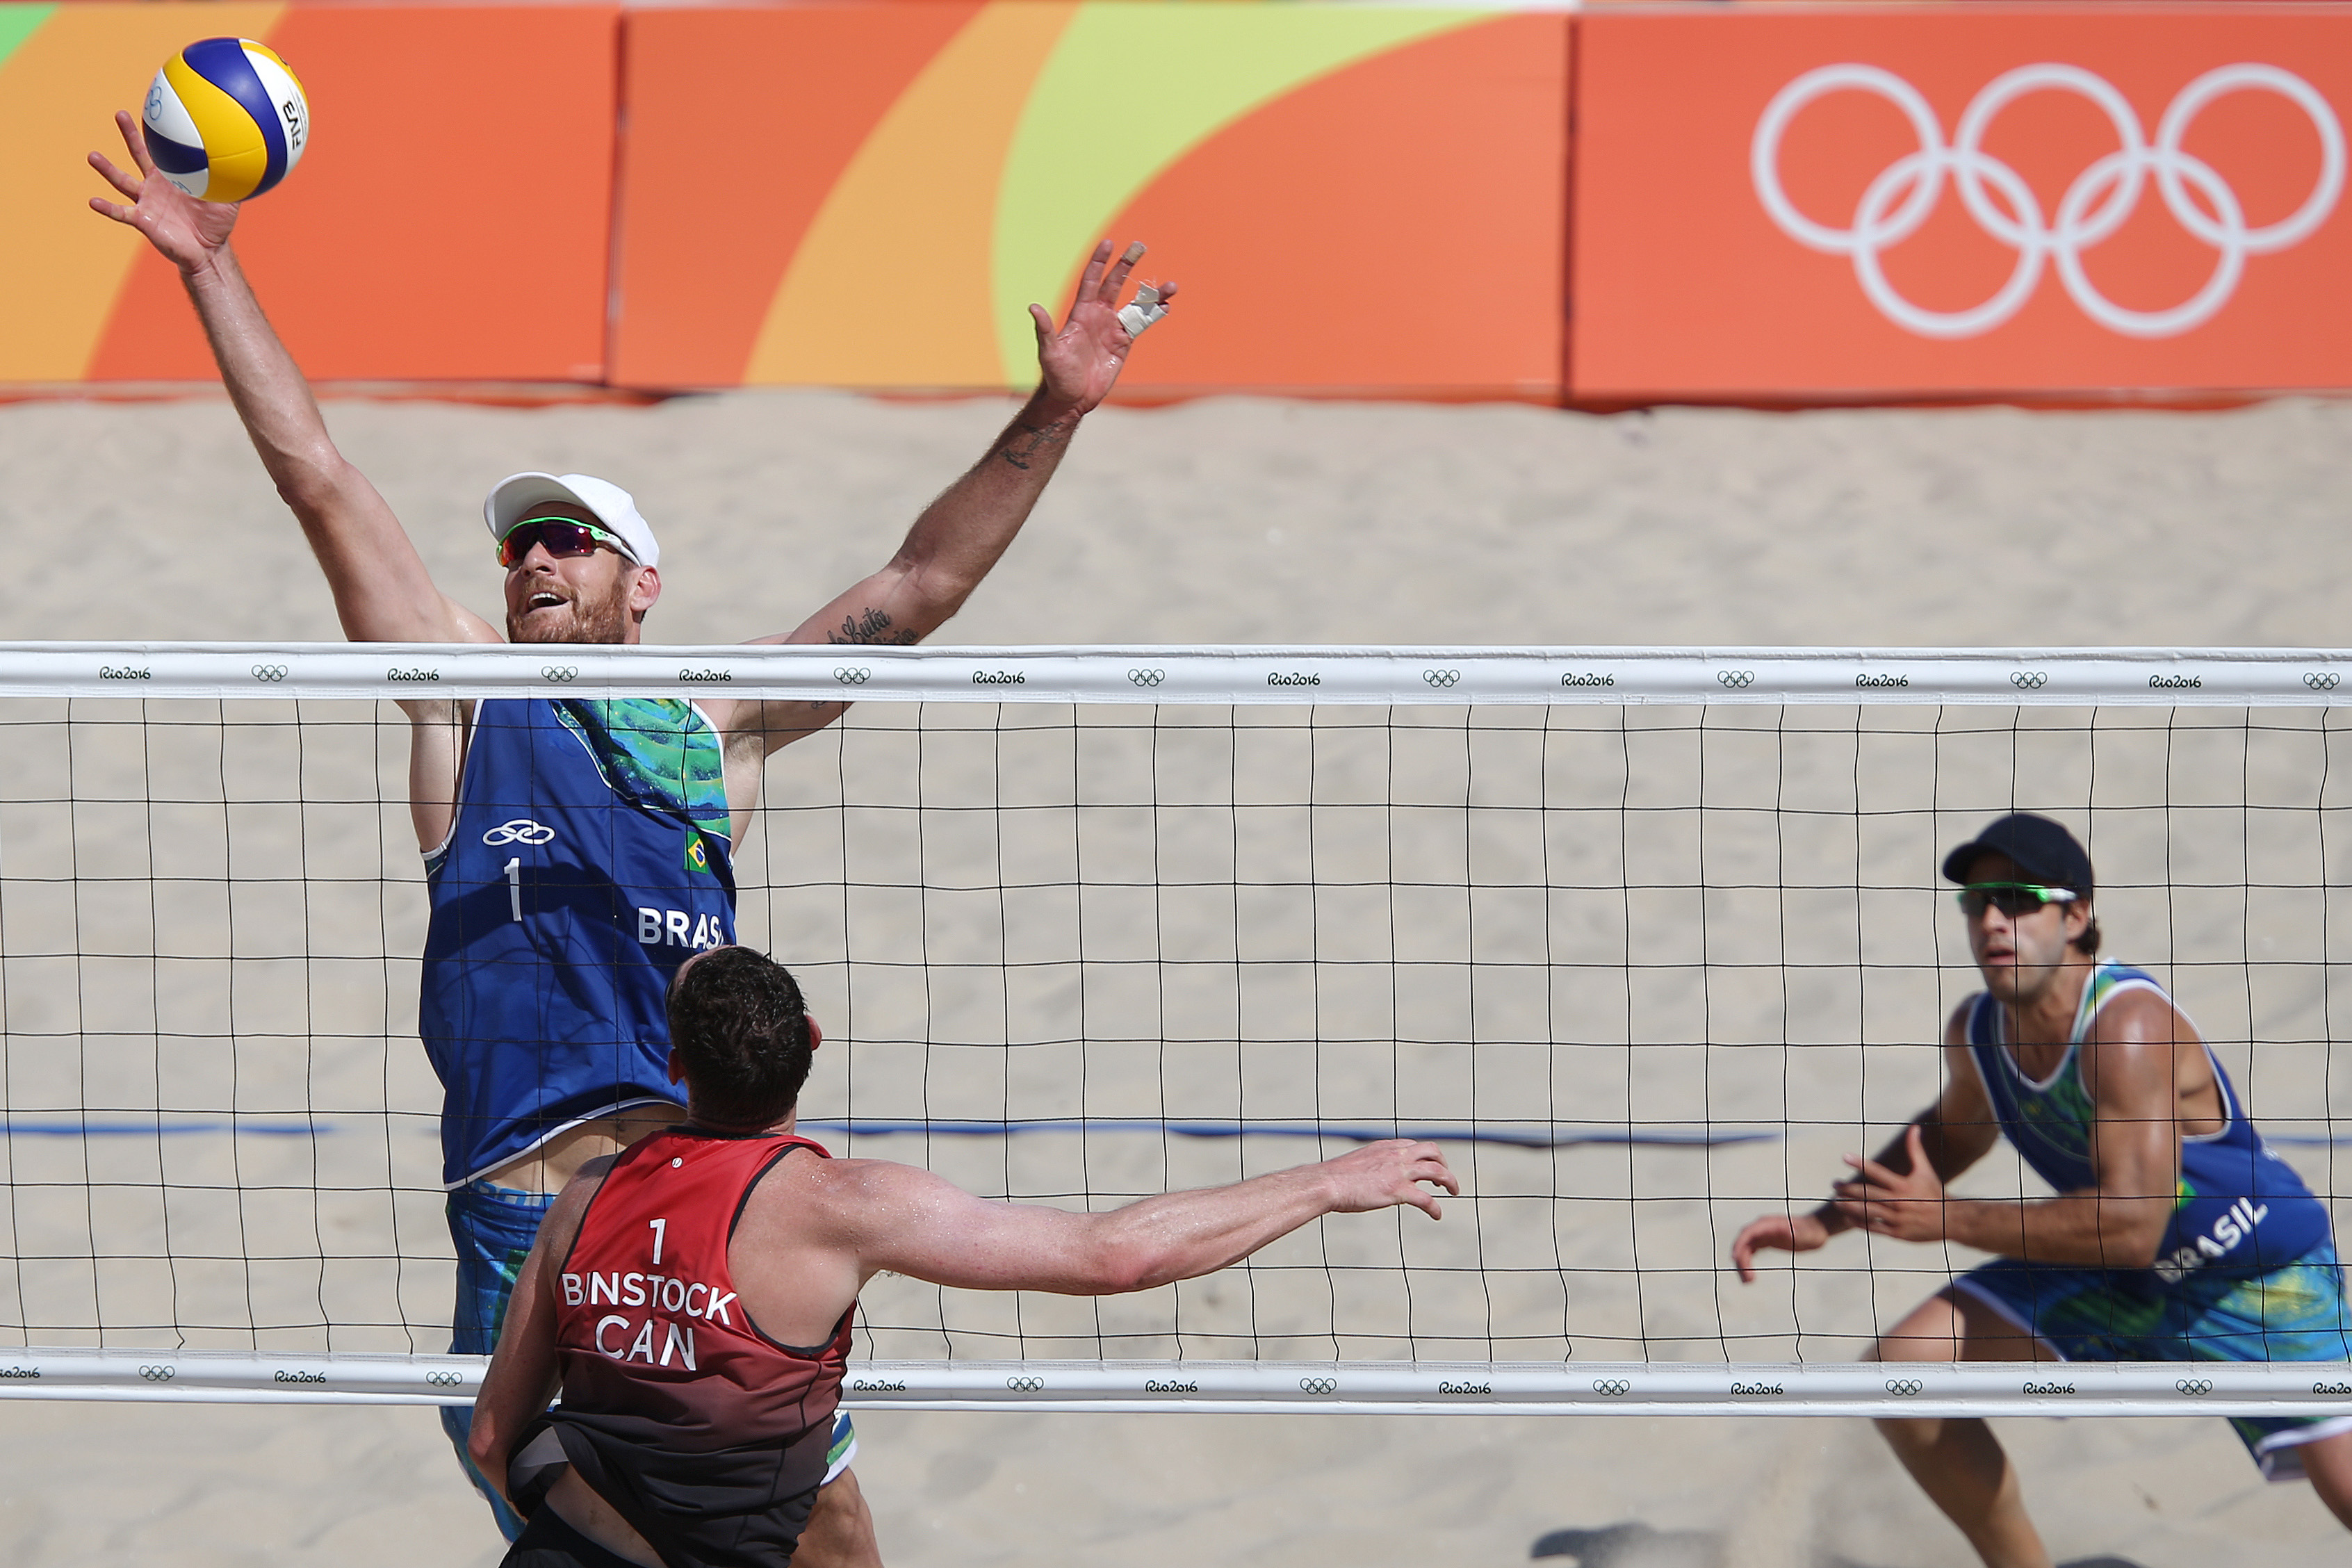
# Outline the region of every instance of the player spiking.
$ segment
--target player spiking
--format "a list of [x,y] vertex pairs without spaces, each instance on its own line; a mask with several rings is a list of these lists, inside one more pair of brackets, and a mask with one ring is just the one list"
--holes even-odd
[[[1945,858],[1986,989],[1959,1005],[1945,1029],[1946,1088],[1875,1159],[1847,1158],[1855,1173],[1811,1213],[1763,1215],[1739,1232],[1732,1256],[1744,1281],[1753,1282],[1759,1250],[1811,1251],[1850,1227],[1915,1243],[1948,1240],[1997,1255],[1927,1300],[1877,1342],[1873,1359],[1890,1361],[2343,1361],[2352,1358],[2351,1323],[2326,1211],[2248,1121],[2216,1056],[2151,975],[2099,955],[2093,863],[2063,826],[2021,813],[2001,818]],[[2000,1568],[2048,1568],[2051,1560],[2024,1509],[2019,1479],[1983,1419],[1918,1418],[1878,1423],[1903,1464],[1989,1564]],[[2272,1480],[2307,1479],[2338,1519],[2352,1527],[2352,1416],[2235,1419],[2236,1431]],[[2036,1201],[1950,1199],[1943,1186],[1989,1152],[2002,1134],[2058,1195]]]
[[[767,756],[837,719],[846,705],[802,701],[505,699],[402,702],[412,724],[409,805],[427,866],[432,910],[425,944],[419,1030],[446,1090],[442,1129],[450,1226],[460,1263],[454,1351],[487,1354],[547,1205],[582,1167],[684,1117],[668,1074],[663,991],[682,959],[734,941],[730,847],[758,799]],[[324,571],[346,636],[360,642],[499,642],[502,630],[442,592],[382,495],[337,450],[302,374],[272,330],[228,245],[237,208],[196,201],[156,174],[136,117],[116,116],[137,175],[92,153],[90,163],[130,205],[92,198],[95,211],[135,228],[181,272],[239,418]],[[1140,244],[1115,261],[1107,240],[1087,263],[1064,323],[1033,305],[1041,373],[1039,387],[982,458],[924,510],[890,563],[770,643],[915,643],[950,618],[1014,540],[1085,416],[1108,395],[1137,333],[1165,311],[1173,283],[1118,308]],[[661,590],[656,537],[625,489],[591,476],[519,473],[495,486],[484,507],[504,573],[504,637],[522,643],[635,643]],[[845,1416],[834,1435],[827,1483],[803,1547],[812,1567],[879,1561],[848,1463],[855,1443]],[[468,1409],[445,1406],[444,1421],[463,1458]],[[510,1541],[521,1526],[492,1489],[483,1488]]]

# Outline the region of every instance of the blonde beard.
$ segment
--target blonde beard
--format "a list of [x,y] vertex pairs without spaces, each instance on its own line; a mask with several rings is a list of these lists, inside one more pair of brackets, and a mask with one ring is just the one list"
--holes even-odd
[[512,613],[508,616],[507,633],[509,641],[517,644],[578,645],[614,645],[627,643],[632,616],[627,604],[632,580],[625,574],[615,582],[611,592],[603,602],[593,605],[584,601],[572,601],[567,621],[551,634],[527,634]]

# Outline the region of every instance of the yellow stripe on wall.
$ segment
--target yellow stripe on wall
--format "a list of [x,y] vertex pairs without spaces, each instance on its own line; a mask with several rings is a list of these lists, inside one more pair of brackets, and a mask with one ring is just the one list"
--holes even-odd
[[139,112],[150,79],[167,57],[201,37],[230,35],[266,38],[286,8],[278,4],[179,5],[82,4],[59,8],[0,66],[0,210],[11,216],[10,243],[0,247],[0,381],[73,381],[83,376],[144,238],[88,209],[89,197],[113,194],[86,162],[87,153],[100,149],[121,165],[130,162],[110,120],[115,109]]
[[1007,150],[1034,79],[1075,13],[1074,5],[1003,0],[984,9],[930,62],[884,117],[826,197],[778,289],[750,357],[745,382],[865,386],[989,386],[1008,381],[990,311],[992,227]]

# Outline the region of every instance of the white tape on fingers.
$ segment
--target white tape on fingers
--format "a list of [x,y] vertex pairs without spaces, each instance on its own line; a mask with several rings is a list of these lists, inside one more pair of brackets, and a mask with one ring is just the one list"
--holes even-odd
[[1169,307],[1160,302],[1161,297],[1155,286],[1146,285],[1140,288],[1135,300],[1117,313],[1118,321],[1130,338],[1139,337],[1143,331],[1168,313]]

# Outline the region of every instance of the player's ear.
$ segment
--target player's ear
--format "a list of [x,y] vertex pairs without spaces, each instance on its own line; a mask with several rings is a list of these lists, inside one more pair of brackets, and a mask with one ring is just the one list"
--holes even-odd
[[661,593],[661,582],[657,568],[641,565],[637,570],[629,592],[628,606],[635,616],[641,616],[656,604]]
[[2063,905],[2065,938],[2069,944],[2081,946],[2081,939],[2093,925],[2094,914],[2090,900],[2075,899]]
[[668,1054],[667,1069],[668,1081],[680,1084],[684,1079],[684,1073],[677,1051],[673,1047]]
[[824,1037],[822,1029],[814,1016],[804,1015],[810,1039],[810,1048],[813,1052],[822,1045]]

